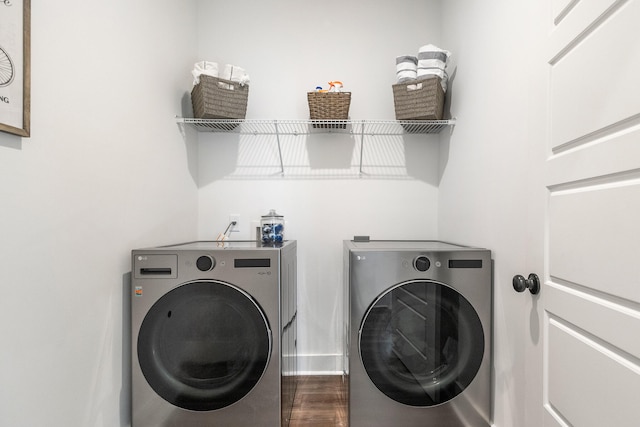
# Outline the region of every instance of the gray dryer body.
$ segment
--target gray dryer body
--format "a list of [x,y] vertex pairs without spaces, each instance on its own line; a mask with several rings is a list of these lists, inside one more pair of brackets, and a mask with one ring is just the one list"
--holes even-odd
[[351,427],[415,426],[426,427],[485,427],[490,425],[491,417],[492,283],[492,263],[490,250],[466,247],[437,241],[344,241],[344,250],[346,314],[345,346],[347,350],[345,364],[349,387],[349,418]]

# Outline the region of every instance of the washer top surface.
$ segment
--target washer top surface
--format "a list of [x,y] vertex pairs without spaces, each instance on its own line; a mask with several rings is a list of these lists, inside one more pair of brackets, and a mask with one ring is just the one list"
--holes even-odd
[[279,243],[267,244],[253,240],[243,241],[225,240],[227,241],[197,241],[187,242],[158,247],[153,249],[165,249],[188,250],[223,250],[246,249],[254,249],[259,250],[263,249],[267,250],[271,249],[280,249],[295,242],[291,240]]
[[432,240],[381,240],[355,241],[347,241],[349,246],[356,250],[412,250],[435,251],[464,250],[478,250],[479,248],[468,247],[442,241]]

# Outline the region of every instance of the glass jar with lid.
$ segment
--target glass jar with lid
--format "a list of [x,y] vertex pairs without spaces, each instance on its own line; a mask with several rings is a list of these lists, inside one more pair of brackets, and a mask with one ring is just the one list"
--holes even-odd
[[271,209],[268,214],[261,217],[261,237],[262,243],[269,244],[284,242],[284,217],[276,213],[275,209]]

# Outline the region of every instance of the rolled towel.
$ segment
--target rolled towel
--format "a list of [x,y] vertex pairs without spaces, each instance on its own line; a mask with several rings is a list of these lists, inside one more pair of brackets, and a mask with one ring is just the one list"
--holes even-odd
[[400,83],[405,82],[411,80],[415,80],[417,77],[417,69],[418,59],[414,56],[406,55],[396,57],[396,68],[397,82]]
[[440,77],[443,89],[446,93],[448,81],[448,76],[446,71],[446,67],[451,53],[448,51],[437,47],[431,44],[427,44],[419,49],[418,57],[417,76],[418,79],[428,77],[434,75]]
[[241,67],[229,64],[226,64],[223,72],[221,78],[235,82],[239,83],[243,86],[249,83],[249,77],[245,70]]
[[205,61],[201,61],[194,64],[194,69],[192,70],[192,74],[194,78],[193,85],[197,85],[199,82],[199,76],[203,74],[215,77],[219,77],[218,64],[215,62]]

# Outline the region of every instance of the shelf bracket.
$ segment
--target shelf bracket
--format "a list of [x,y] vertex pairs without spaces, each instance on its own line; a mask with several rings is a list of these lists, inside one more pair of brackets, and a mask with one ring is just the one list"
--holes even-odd
[[360,158],[359,171],[359,175],[363,175],[363,151],[364,145],[365,125],[365,121],[362,121],[361,126],[361,130],[360,134],[361,138],[360,145]]
[[284,175],[284,168],[280,138],[280,134],[278,128],[278,121],[274,120],[275,131],[277,142],[278,152],[281,170],[281,175]]

